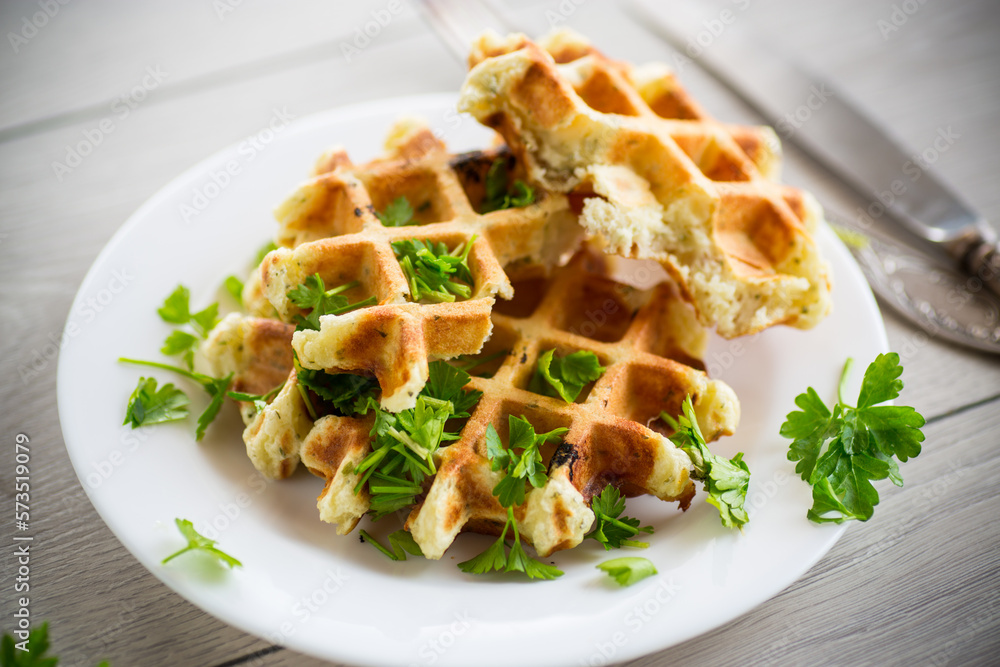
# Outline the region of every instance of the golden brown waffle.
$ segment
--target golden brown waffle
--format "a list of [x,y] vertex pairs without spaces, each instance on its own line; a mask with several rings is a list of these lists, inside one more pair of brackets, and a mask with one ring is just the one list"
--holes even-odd
[[[388,156],[356,167],[341,150],[328,153],[316,164],[319,175],[298,189],[277,211],[280,228],[277,240],[283,247],[268,254],[260,268],[260,290],[285,322],[303,313],[286,295],[313,274],[319,274],[329,288],[356,281],[360,285],[344,294],[353,302],[374,296],[378,304],[341,315],[324,315],[319,331],[298,331],[292,343],[304,368],[373,374],[382,388],[382,407],[393,412],[411,408],[427,378],[427,360],[478,352],[491,332],[490,315],[496,295],[510,299],[512,292],[506,271],[516,272],[521,267],[552,264],[581,236],[565,196],[540,193],[533,205],[483,214],[476,212],[484,195],[483,178],[495,158],[505,160],[511,182],[520,177],[513,159],[504,150],[455,156],[424,126],[405,120],[394,127],[387,142]],[[468,261],[474,282],[470,298],[452,303],[412,303],[410,288],[390,244],[405,238],[444,243],[450,250],[472,243]],[[401,195],[414,207],[415,226],[385,227],[376,215]]]
[[[498,304],[493,314],[494,333],[476,359],[492,359],[471,371],[490,377],[474,376],[467,387],[484,393],[455,442],[439,450],[437,471],[422,503],[411,512],[406,525],[428,558],[439,558],[461,530],[499,535],[507,515],[491,492],[499,479],[486,456],[484,434],[491,423],[506,442],[510,415],[526,418],[540,433],[563,426],[569,429],[562,446],[542,448],[550,479],[543,488],[529,490],[524,505],[515,509],[522,535],[543,555],[578,544],[594,520],[589,501],[610,482],[632,495],[646,493],[686,506],[694,493],[688,457],[665,437],[659,413],[679,414],[684,396],[692,395],[701,428],[710,440],[735,430],[740,406],[730,387],[710,379],[698,368],[706,337],[692,309],[669,283],[643,290],[610,280],[604,257],[586,251],[548,278],[527,279],[515,285],[515,299]],[[368,453],[371,418],[323,417],[309,434],[300,452],[303,463],[327,482],[318,502],[323,519],[337,523],[339,533],[348,533],[367,510],[367,496],[352,494],[358,479],[352,469]],[[575,404],[537,394],[527,388],[541,352],[556,348],[558,356],[583,349],[595,353],[607,370],[593,386],[585,388]]]
[[607,253],[659,261],[682,287],[703,320],[728,338],[782,323],[806,329],[821,320],[830,308],[828,267],[819,254],[812,236],[822,215],[814,199],[802,191],[775,183],[777,154],[760,133],[724,125],[710,118],[662,67],[635,68],[608,60],[578,35],[563,30],[536,45],[522,35],[485,34],[472,46],[471,69],[462,91],[459,107],[499,132],[526,166],[529,177],[550,191],[572,193],[582,200],[580,222]]

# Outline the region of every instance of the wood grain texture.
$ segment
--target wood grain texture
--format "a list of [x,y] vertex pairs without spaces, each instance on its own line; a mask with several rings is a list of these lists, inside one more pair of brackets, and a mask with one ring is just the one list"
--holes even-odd
[[[243,2],[220,18],[210,2],[138,3],[110,1],[69,3],[16,54],[7,42],[0,47],[0,196],[0,424],[5,438],[26,432],[32,440],[37,558],[33,567],[33,615],[50,621],[55,651],[66,665],[90,665],[107,658],[115,665],[329,665],[253,638],[213,618],[168,590],[120,545],[88,502],[63,447],[55,405],[56,345],[74,293],[101,247],[136,208],[180,171],[263,127],[278,107],[300,116],[344,104],[394,95],[455,89],[463,71],[408,8],[351,64],[338,46],[364,18],[387,3]],[[855,526],[802,580],[760,607],[718,630],[631,665],[804,664],[993,664],[1000,653],[1000,526],[995,481],[1000,470],[1000,360],[922,337],[898,317],[885,313],[891,346],[904,357],[906,386],[901,400],[930,416],[925,452],[904,466],[905,488],[883,487],[883,503],[870,523]],[[1000,41],[1000,9],[990,0],[922,3],[899,29],[884,36],[879,26],[900,2],[715,1],[717,9],[747,6],[738,16],[847,90],[916,152],[928,146],[939,128],[952,126],[962,137],[932,165],[990,220],[1000,220]],[[614,57],[639,61],[670,59],[673,52],[610,4],[591,1],[572,12],[564,22],[588,35]],[[862,204],[794,150],[787,150],[786,180],[815,190],[825,203],[849,213]],[[695,66],[683,72],[684,81],[715,116],[737,122],[757,122],[754,114]],[[103,119],[115,120],[115,128],[78,167],[60,180],[51,165]],[[118,118],[110,104],[157,65],[170,74],[126,118]],[[548,28],[560,2],[510,1],[517,18],[538,33]],[[39,10],[36,1],[0,4],[0,25],[6,35]],[[14,571],[9,558],[0,560],[2,630],[7,630],[13,601],[7,593]],[[13,500],[12,474],[5,465],[0,472],[0,496],[9,507]],[[0,521],[5,540],[14,529],[7,514]]]

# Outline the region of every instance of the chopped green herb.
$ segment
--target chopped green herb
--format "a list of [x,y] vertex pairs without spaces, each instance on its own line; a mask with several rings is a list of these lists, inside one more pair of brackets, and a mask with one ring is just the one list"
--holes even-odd
[[243,306],[242,295],[245,286],[243,281],[234,275],[230,275],[225,278],[223,285],[226,290],[241,307]]
[[491,165],[487,173],[485,181],[485,196],[480,208],[480,213],[487,213],[498,210],[527,206],[535,201],[535,193],[533,189],[521,180],[516,180],[509,189],[505,158],[496,158]]
[[[538,448],[546,442],[558,440],[569,430],[565,428],[558,428],[544,434],[536,435],[533,425],[525,419],[509,415],[509,445],[505,448],[497,432],[491,423],[487,428],[486,437],[487,452],[493,471],[502,471],[506,474],[493,489],[493,494],[498,497],[500,504],[505,507],[524,504],[526,480],[535,488],[543,487],[547,479],[547,473],[542,463],[542,456]],[[514,450],[520,448],[520,454]]]
[[363,529],[359,531],[362,539],[370,544],[393,561],[405,561],[408,553],[415,556],[423,557],[424,555],[421,549],[408,531],[402,529],[393,532],[388,537],[390,545],[388,549],[380,543]]
[[[549,580],[562,576],[563,572],[553,565],[544,563],[527,555],[521,544],[517,524],[512,507],[507,507],[507,520],[500,537],[483,552],[471,559],[458,564],[459,569],[466,573],[477,574],[485,574],[493,571],[502,572],[524,572],[529,578]],[[507,550],[506,535],[510,529],[513,533],[513,543],[508,554]]]
[[157,310],[163,320],[169,323],[179,325],[190,324],[201,337],[205,338],[210,330],[218,323],[218,304],[214,303],[197,313],[191,313],[189,304],[190,296],[189,290],[184,285],[180,285],[166,298],[162,307]]
[[609,483],[603,490],[601,494],[593,498],[591,506],[596,518],[594,528],[585,537],[594,539],[602,544],[606,550],[625,546],[643,548],[649,547],[648,543],[629,539],[641,532],[652,534],[654,529],[650,526],[639,528],[639,519],[621,516],[625,509],[626,501],[617,488]]
[[242,562],[215,547],[216,541],[207,538],[199,534],[195,529],[192,522],[186,519],[175,518],[175,523],[182,536],[188,541],[187,546],[164,558],[161,563],[165,564],[180,555],[190,551],[203,551],[213,556],[231,568],[236,567],[242,567]]
[[264,410],[271,399],[279,393],[281,389],[285,386],[285,381],[280,384],[265,394],[261,395],[248,394],[243,392],[227,391],[227,396],[233,400],[245,402],[253,402],[255,409],[258,413]]
[[544,395],[561,398],[568,403],[574,402],[587,384],[600,378],[606,369],[600,363],[596,354],[589,351],[578,351],[562,357],[554,357],[555,350],[551,349],[544,352],[540,357],[534,374],[529,384],[529,390]]
[[193,368],[194,352],[199,342],[199,338],[189,333],[179,329],[170,333],[164,343],[160,350],[164,355],[171,356],[183,354],[182,359],[189,370]]
[[379,391],[378,381],[373,378],[345,373],[334,374],[319,370],[301,368],[296,372],[299,385],[312,391],[333,409],[334,413],[340,416],[347,416],[367,413],[368,400],[377,398]]
[[187,407],[189,400],[185,393],[169,383],[157,390],[157,382],[155,378],[147,378],[141,377],[127,404],[126,414],[123,425],[131,424],[132,429],[142,426],[184,419],[188,414]]
[[231,382],[233,374],[231,372],[226,378],[213,378],[203,374],[190,371],[183,368],[155,362],[131,359],[122,357],[119,362],[145,366],[172,371],[199,383],[211,398],[210,403],[199,417],[197,423],[196,440],[200,441],[203,437],[207,427],[215,418],[219,412],[226,396],[226,392]]
[[371,512],[376,520],[387,514],[414,504],[417,496],[423,492],[422,484],[427,477],[436,473],[434,455],[442,443],[458,439],[460,431],[450,431],[445,427],[450,420],[468,418],[472,409],[481,397],[481,392],[463,389],[471,377],[467,374],[441,360],[430,363],[428,381],[418,397],[415,408],[397,413],[391,413],[380,409],[373,396],[362,396],[352,405],[362,414],[374,408],[376,416],[372,431],[373,440],[372,451],[355,467],[355,473],[361,475],[354,492],[359,493],[366,483],[371,497]]
[[[509,415],[509,446],[505,448],[492,423],[488,426],[486,436],[487,453],[493,471],[504,471],[505,475],[492,491],[501,505],[507,509],[507,520],[500,537],[487,550],[475,557],[458,565],[461,570],[468,573],[481,574],[493,571],[522,571],[530,578],[553,579],[564,574],[555,567],[528,556],[521,545],[517,524],[513,511],[513,507],[524,503],[526,481],[536,488],[543,486],[548,478],[542,463],[542,458],[538,448],[542,443],[560,438],[568,429],[558,428],[544,434],[536,435],[534,428],[527,420]],[[509,529],[513,532],[514,541],[508,554],[506,550],[506,536]],[[519,455],[514,448],[521,449]]]
[[272,241],[263,245],[257,252],[254,261],[254,266],[259,266],[263,261],[267,254],[274,250],[276,250],[278,246]]
[[310,311],[308,316],[296,315],[297,330],[320,330],[319,318],[325,315],[340,315],[361,307],[374,305],[378,302],[374,296],[364,300],[351,304],[342,293],[361,285],[359,281],[353,281],[328,290],[322,278],[318,273],[308,277],[305,282],[288,291],[287,296],[289,300],[301,309]]
[[666,413],[661,413],[661,417],[675,432],[670,440],[688,455],[694,465],[693,478],[703,481],[705,489],[709,495],[708,502],[717,507],[723,526],[741,528],[750,520],[744,506],[751,473],[740,452],[731,460],[711,454],[699,426],[690,396],[686,396],[683,406],[683,414],[675,419]]
[[837,401],[832,410],[828,409],[812,387],[798,396],[794,403],[802,410],[789,413],[780,430],[781,436],[791,439],[788,460],[797,461],[795,471],[812,486],[813,506],[806,515],[810,520],[819,523],[870,519],[880,496],[870,481],[888,478],[899,487],[903,485],[896,459],[903,462],[919,455],[924,435],[920,429],[925,423],[924,417],[911,407],[879,405],[898,397],[903,385],[898,353],[880,354],[868,367],[863,379],[856,407],[848,406],[843,399],[844,387],[853,360],[848,359],[842,372]]
[[468,264],[468,256],[477,237],[473,236],[466,242],[460,244],[451,252],[443,242],[436,243],[414,239],[409,239],[392,242],[392,247],[407,280],[410,290],[410,300],[414,302],[452,302],[458,299],[466,299],[471,296],[474,280]]
[[407,198],[404,196],[400,196],[387,205],[384,211],[375,213],[376,217],[380,220],[384,227],[394,227],[407,226],[417,224],[413,218],[414,210]]
[[650,576],[657,574],[657,570],[652,562],[645,558],[639,557],[621,557],[600,563],[596,567],[605,572],[621,586],[629,586]]

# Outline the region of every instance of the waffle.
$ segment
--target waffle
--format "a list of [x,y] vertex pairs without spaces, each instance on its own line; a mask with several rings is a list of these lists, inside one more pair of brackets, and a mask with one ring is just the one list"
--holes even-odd
[[778,323],[809,329],[821,320],[830,308],[828,267],[819,254],[812,236],[822,215],[816,201],[805,192],[775,183],[777,153],[759,140],[763,135],[718,123],[703,112],[663,66],[634,67],[608,60],[579,36],[563,30],[536,44],[519,34],[505,38],[487,32],[472,46],[471,70],[461,92],[459,108],[498,131],[523,162],[531,179],[550,191],[570,193],[579,201],[580,221],[594,241],[611,254],[658,261],[674,277],[705,322],[727,338],[752,333]]
[[[331,287],[357,281],[360,285],[344,294],[353,302],[374,296],[378,304],[341,315],[322,316],[320,329],[296,332],[292,343],[303,368],[373,374],[382,388],[381,407],[394,412],[412,408],[427,378],[427,360],[477,353],[491,333],[490,316],[496,297],[509,298],[513,295],[508,275],[523,267],[552,264],[581,235],[565,196],[541,193],[526,207],[481,214],[476,212],[484,196],[483,179],[495,159],[505,159],[511,181],[519,177],[514,160],[504,149],[454,156],[425,126],[404,119],[390,131],[386,157],[355,167],[341,149],[329,152],[318,160],[315,177],[297,190],[276,212],[279,221],[278,244],[284,246],[267,255],[260,268],[259,291],[284,322],[304,313],[287,297],[289,291],[316,273]],[[430,304],[410,301],[411,289],[393,251],[392,242],[407,239],[444,243],[451,250],[471,244],[468,261],[474,281],[470,298],[457,302]],[[375,214],[403,195],[413,206],[416,226],[386,227]],[[252,312],[267,312],[257,295],[258,286],[252,282],[247,289]]]
[[[550,479],[542,488],[529,490],[524,505],[515,509],[521,533],[542,556],[577,545],[594,522],[589,500],[611,482],[630,495],[648,493],[686,508],[694,494],[689,458],[665,437],[665,426],[658,420],[661,411],[679,415],[683,399],[691,393],[701,427],[709,440],[733,432],[739,417],[739,403],[728,385],[707,379],[697,360],[704,352],[705,334],[693,311],[670,282],[643,290],[612,280],[604,257],[585,251],[548,277],[527,278],[515,284],[514,300],[498,303],[493,313],[494,333],[476,359],[492,359],[472,371],[490,376],[474,376],[467,387],[484,393],[455,442],[439,450],[437,470],[422,502],[411,511],[405,525],[428,558],[439,559],[461,530],[499,535],[507,515],[491,492],[499,479],[486,456],[484,436],[490,423],[506,441],[509,415],[526,418],[539,433],[563,426],[569,429],[561,446],[542,448]],[[318,421],[301,448],[301,462],[327,482],[318,502],[322,518],[338,524],[338,533],[349,533],[367,510],[367,494],[352,494],[359,480],[353,468],[369,451],[371,419],[330,416]],[[594,351],[607,371],[573,403],[533,393],[527,388],[541,352],[555,348],[559,355],[580,350]]]

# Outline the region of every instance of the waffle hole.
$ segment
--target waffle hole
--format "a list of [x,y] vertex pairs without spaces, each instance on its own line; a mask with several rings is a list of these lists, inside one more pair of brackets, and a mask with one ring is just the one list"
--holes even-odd
[[638,116],[639,112],[629,95],[622,89],[618,87],[614,80],[605,70],[595,69],[584,81],[580,86],[576,87],[576,92],[587,105],[597,112],[630,116]]
[[699,116],[698,110],[690,103],[686,96],[676,90],[667,90],[661,92],[651,99],[646,100],[652,111],[662,118],[677,120],[697,120]]
[[625,301],[623,291],[633,290],[634,288],[598,279],[586,279],[578,285],[576,293],[569,298],[556,323],[556,327],[572,334],[603,342],[616,342],[622,339],[628,330],[636,313]]
[[502,326],[496,325],[493,333],[483,346],[482,350],[477,354],[464,356],[451,360],[452,364],[463,369],[472,376],[488,378],[492,378],[514,353],[518,345],[519,337],[514,331]]
[[523,175],[517,172],[515,160],[507,148],[493,151],[477,151],[461,154],[452,159],[450,166],[462,187],[471,207],[477,212],[481,210],[486,196],[486,186],[487,176],[494,162],[499,159],[503,161],[506,174],[506,183],[512,183],[517,179],[523,179]]
[[623,385],[625,394],[616,399],[625,410],[625,418],[648,426],[652,429],[668,436],[672,432],[660,416],[662,412],[675,416],[681,414],[681,407],[686,395],[682,378],[678,378],[676,374],[683,371],[679,368],[674,372],[669,368],[661,366],[646,366],[638,365],[629,368]]
[[734,155],[718,144],[714,137],[692,136],[675,136],[674,139],[681,148],[696,164],[701,172],[708,178],[714,181],[721,182],[748,181],[750,177],[743,168],[741,156]]
[[401,197],[406,199],[413,211],[411,224],[422,225],[449,220],[454,217],[454,211],[442,193],[442,187],[433,173],[413,170],[390,175],[376,175],[365,177],[365,184],[369,191],[374,214],[385,214],[388,208]]
[[528,318],[534,313],[544,297],[548,287],[548,282],[545,278],[536,277],[513,282],[514,297],[510,300],[498,300],[494,306],[494,312],[514,318]]

